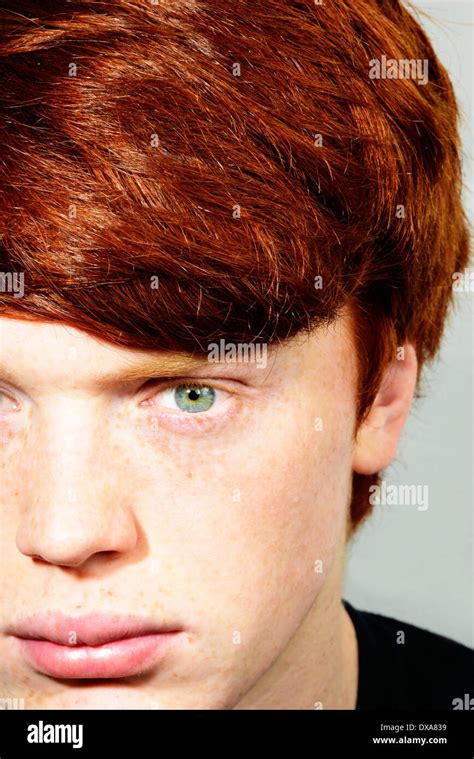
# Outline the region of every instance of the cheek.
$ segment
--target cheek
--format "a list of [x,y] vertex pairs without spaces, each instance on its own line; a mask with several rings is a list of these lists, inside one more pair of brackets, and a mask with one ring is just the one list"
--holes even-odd
[[247,441],[246,450],[251,452],[236,458],[234,481],[240,495],[239,509],[232,512],[236,526],[234,539],[239,546],[242,555],[248,557],[247,570],[252,585],[273,596],[276,601],[300,599],[302,604],[311,603],[327,578],[345,522],[350,483],[350,433],[345,427],[335,425],[337,414],[331,419],[325,414],[326,425],[321,430],[314,425],[315,415],[292,405],[292,413],[268,420],[258,439]]
[[[173,591],[193,603],[188,609],[207,624],[215,623],[223,629],[245,628],[249,637],[268,625],[277,632],[279,624],[286,629],[298,620],[314,600],[328,576],[345,519],[350,479],[351,438],[348,409],[331,409],[329,402],[320,397],[309,406],[292,398],[284,398],[235,423],[231,431],[191,441],[184,437],[164,435],[161,440],[142,442],[135,477],[138,487],[136,506],[142,515],[152,555],[166,558],[166,565],[173,568]],[[323,422],[321,430],[317,411]]]

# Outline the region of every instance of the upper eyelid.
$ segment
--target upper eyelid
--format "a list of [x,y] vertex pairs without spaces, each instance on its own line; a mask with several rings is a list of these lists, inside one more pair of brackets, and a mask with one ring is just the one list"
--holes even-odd
[[244,383],[228,378],[214,378],[186,377],[163,377],[149,378],[142,386],[141,390],[152,390],[154,385],[156,385],[157,390],[165,390],[171,388],[178,387],[182,385],[199,385],[205,387],[212,387],[218,389],[225,390],[229,388],[228,392],[232,392],[232,387],[239,385],[244,386]]
[[0,394],[4,395],[8,397],[12,400],[16,400],[14,396],[14,392],[10,389],[5,387],[0,384]]
[[[133,390],[132,394],[140,403],[151,398],[158,393],[181,385],[194,384],[205,386],[210,386],[219,391],[236,396],[241,395],[248,398],[254,398],[258,389],[243,379],[232,378],[227,376],[223,377],[207,377],[183,375],[161,375],[146,378],[137,389]],[[18,388],[13,388],[0,381],[0,391],[12,401],[22,407],[24,406],[25,396],[23,391]],[[121,391],[120,395],[128,395],[130,391]],[[34,399],[27,395],[26,398],[35,403]]]
[[[155,388],[151,387],[147,389],[143,389],[144,397],[140,400],[144,401],[152,398],[162,392],[184,385],[199,385],[203,387],[210,387],[221,392],[226,392],[230,395],[235,395],[237,391],[227,388],[229,387],[222,387],[221,382],[217,381],[209,381],[193,378],[184,379],[180,377],[177,381],[175,378],[167,382],[162,382],[160,377],[160,380]],[[151,383],[154,380],[150,380]]]

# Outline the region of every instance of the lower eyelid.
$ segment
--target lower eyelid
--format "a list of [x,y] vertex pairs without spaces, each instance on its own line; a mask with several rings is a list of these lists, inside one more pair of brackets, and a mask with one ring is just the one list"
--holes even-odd
[[[146,431],[159,436],[159,429],[167,429],[173,432],[188,434],[194,433],[198,434],[209,433],[224,427],[238,412],[240,405],[235,397],[230,397],[236,394],[229,394],[229,398],[225,399],[218,410],[214,412],[210,411],[191,413],[158,405],[154,405],[148,408],[146,419],[146,426],[154,429]],[[154,424],[158,425],[155,430]]]

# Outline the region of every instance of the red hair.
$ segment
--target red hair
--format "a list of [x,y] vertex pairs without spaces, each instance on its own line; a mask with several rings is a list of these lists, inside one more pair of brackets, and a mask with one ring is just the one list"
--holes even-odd
[[[421,27],[397,0],[347,0],[319,5],[312,0],[259,2],[251,0],[177,0],[153,4],[135,0],[9,1],[2,3],[0,51],[0,270],[25,273],[25,297],[0,292],[1,315],[64,322],[122,346],[205,353],[209,342],[222,337],[235,342],[280,341],[333,320],[348,303],[356,315],[355,340],[360,369],[359,423],[370,408],[385,367],[405,340],[415,342],[420,366],[437,353],[452,292],[452,273],[466,268],[468,257],[468,237],[461,202],[457,107],[451,84]],[[428,60],[430,81],[423,85],[413,79],[374,79],[369,76],[371,61],[383,58]],[[355,475],[351,513],[354,527],[369,512],[368,489],[374,478]]]

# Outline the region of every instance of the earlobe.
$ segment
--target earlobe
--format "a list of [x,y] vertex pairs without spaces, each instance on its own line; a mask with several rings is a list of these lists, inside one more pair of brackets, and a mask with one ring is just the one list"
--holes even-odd
[[384,374],[379,390],[369,413],[357,432],[353,457],[353,470],[360,474],[375,474],[386,468],[395,456],[400,436],[408,415],[412,403],[417,377],[417,361],[415,347],[410,342],[397,352],[397,356]]

